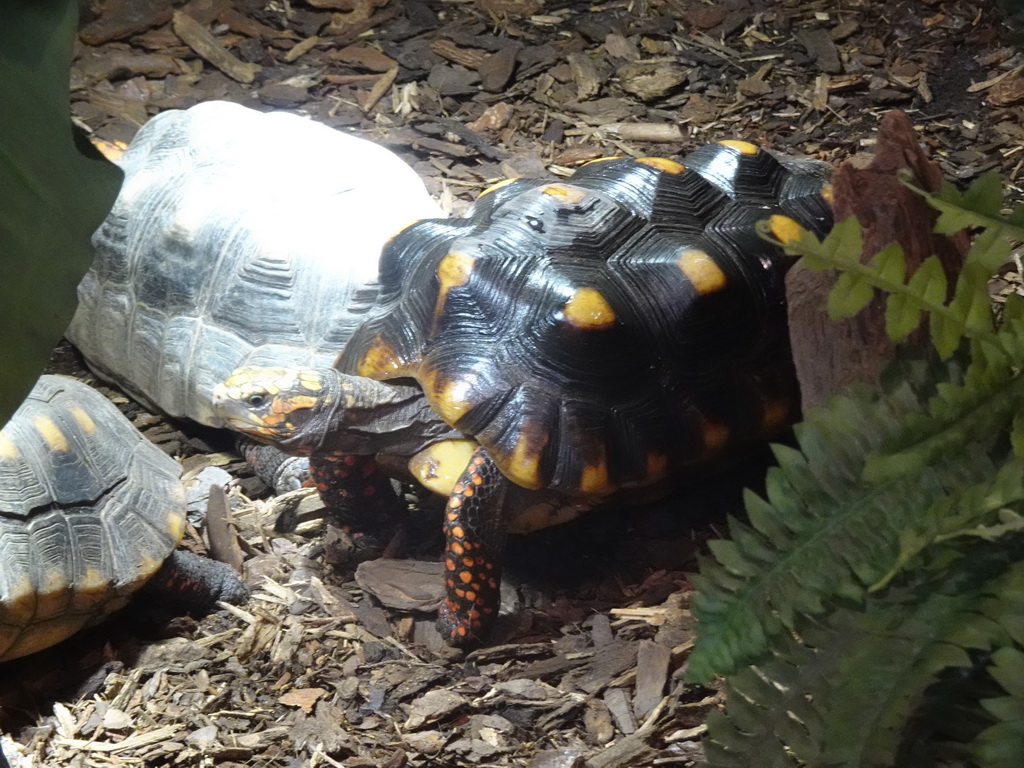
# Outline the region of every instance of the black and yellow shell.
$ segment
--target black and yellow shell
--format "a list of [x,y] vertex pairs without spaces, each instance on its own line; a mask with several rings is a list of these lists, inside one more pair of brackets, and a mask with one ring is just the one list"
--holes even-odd
[[107,399],[84,383],[61,376],[43,376],[0,434],[0,660],[17,658],[54,644],[123,606],[172,552],[184,532],[186,504],[178,463],[144,438]]
[[795,394],[789,360],[784,301],[784,274],[791,260],[756,233],[755,223],[768,218],[784,240],[798,224],[820,234],[832,227],[823,165],[804,160],[785,164],[746,142],[724,142],[700,148],[679,163],[659,158],[602,160],[586,165],[565,182],[519,179],[484,192],[464,219],[421,221],[399,233],[385,248],[381,265],[383,312],[359,329],[338,360],[341,370],[377,379],[416,378],[432,406],[449,424],[480,441],[511,480],[523,486],[585,496],[656,483],[675,468],[709,458],[734,443],[770,434],[790,420]]

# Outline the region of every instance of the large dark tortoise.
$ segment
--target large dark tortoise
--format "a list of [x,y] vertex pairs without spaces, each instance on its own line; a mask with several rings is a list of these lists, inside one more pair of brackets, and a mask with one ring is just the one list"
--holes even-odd
[[449,497],[444,525],[447,596],[438,623],[449,641],[463,643],[484,632],[498,609],[499,557],[506,531],[539,527],[600,503],[644,500],[662,491],[676,473],[722,455],[736,445],[776,434],[793,419],[797,397],[788,348],[783,278],[791,260],[754,229],[761,219],[784,241],[802,226],[822,235],[832,226],[823,166],[809,161],[782,162],[747,142],[727,141],[699,148],[680,163],[660,158],[610,159],[587,164],[566,181],[514,180],[484,192],[463,220],[423,220],[401,232],[386,246],[381,261],[382,311],[357,329],[333,369],[245,368],[232,374],[215,394],[216,408],[230,426],[291,452],[329,458],[337,470],[330,479],[335,497],[352,495],[370,457],[393,466],[397,460],[417,479]]

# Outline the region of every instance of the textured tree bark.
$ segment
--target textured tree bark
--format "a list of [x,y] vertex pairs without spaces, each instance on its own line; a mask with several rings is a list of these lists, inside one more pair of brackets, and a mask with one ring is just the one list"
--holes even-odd
[[[903,246],[909,275],[931,254],[938,255],[952,288],[970,244],[965,232],[949,237],[932,233],[938,214],[920,196],[903,186],[896,176],[899,169],[910,168],[915,186],[936,193],[943,177],[937,165],[929,160],[908,116],[895,109],[884,116],[880,124],[874,157],[866,166],[855,158],[841,165],[832,180],[835,221],[856,215],[864,229],[863,261],[894,241]],[[856,381],[878,383],[880,372],[895,350],[885,331],[883,298],[878,296],[854,318],[832,323],[826,315],[827,298],[835,279],[834,274],[795,268],[786,277],[790,332],[803,409],[823,404],[832,394],[840,394]],[[907,342],[911,344],[929,344],[926,334],[920,327]]]

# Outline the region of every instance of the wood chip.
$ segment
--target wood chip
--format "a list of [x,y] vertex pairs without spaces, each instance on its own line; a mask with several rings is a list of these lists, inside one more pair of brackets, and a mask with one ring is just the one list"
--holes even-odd
[[176,34],[199,56],[236,81],[249,84],[262,69],[259,65],[244,63],[223,48],[207,29],[185,13],[178,11],[173,15],[173,28]]

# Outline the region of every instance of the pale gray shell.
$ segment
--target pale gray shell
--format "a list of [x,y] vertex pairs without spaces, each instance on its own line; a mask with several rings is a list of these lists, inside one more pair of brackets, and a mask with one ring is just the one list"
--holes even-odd
[[375,303],[380,246],[396,230],[417,219],[443,215],[412,169],[386,148],[289,113],[262,113],[227,102],[206,102],[185,111],[163,112],[144,126],[119,164],[125,172],[124,185],[111,213],[94,236],[95,263],[79,286],[79,308],[67,335],[96,370],[142,400],[170,414],[218,426],[209,403],[211,388],[239,365],[329,365]]
[[0,660],[21,656],[56,643],[122,606],[172,552],[185,528],[186,494],[179,479],[180,465],[141,435],[106,397],[82,382],[62,376],[43,376],[0,434]]

